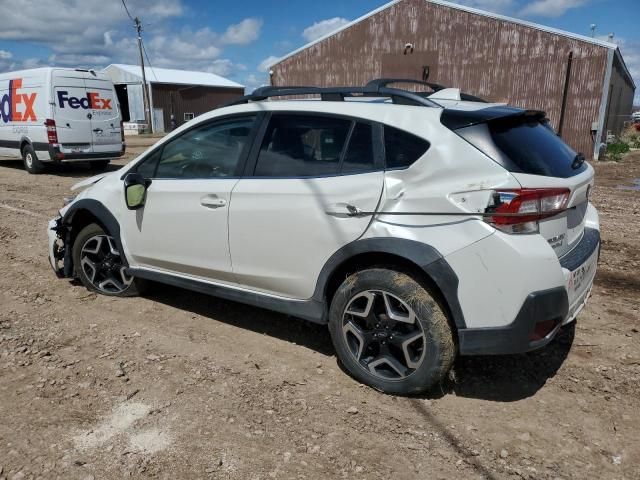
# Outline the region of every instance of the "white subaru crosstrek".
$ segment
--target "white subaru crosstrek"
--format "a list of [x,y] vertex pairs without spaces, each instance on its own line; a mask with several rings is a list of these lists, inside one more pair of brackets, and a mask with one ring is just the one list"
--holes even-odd
[[[355,379],[385,392],[403,394],[421,392],[445,377],[457,354],[508,354],[528,351],[549,344],[562,326],[574,320],[589,296],[597,266],[600,241],[598,213],[588,200],[594,177],[593,168],[554,133],[543,113],[487,103],[456,90],[432,85],[428,94],[390,87],[392,80],[379,79],[362,88],[262,88],[234,104],[213,111],[182,126],[120,170],[86,180],[76,186],[85,188],[48,224],[51,265],[59,276],[79,278],[88,289],[107,295],[126,296],[138,294],[144,281],[152,280],[278,311],[328,326],[339,360]],[[319,95],[320,99],[266,101],[292,95]]]

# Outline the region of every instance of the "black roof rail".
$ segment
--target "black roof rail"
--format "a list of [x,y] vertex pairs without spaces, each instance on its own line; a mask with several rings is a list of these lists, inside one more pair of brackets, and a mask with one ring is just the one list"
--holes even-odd
[[412,79],[396,78],[378,78],[370,81],[367,85],[367,87],[377,88],[386,87],[391,84],[400,83],[408,83],[422,85],[430,87],[434,92],[446,89],[447,87],[434,83]]
[[[398,83],[407,83],[428,86],[435,92],[437,92],[449,88],[439,84],[423,81],[412,79],[388,78],[378,78],[370,81],[366,86],[379,87],[385,87],[391,84]],[[487,101],[479,97],[467,93],[461,92],[460,95],[461,100],[466,101],[478,102],[483,103],[487,103]]]
[[312,95],[319,95],[323,101],[344,101],[345,98],[362,97],[381,97],[390,98],[394,103],[398,104],[442,108],[438,103],[414,92],[395,88],[390,88],[383,85],[369,85],[362,87],[322,87],[300,86],[267,86],[258,88],[252,93],[224,105],[224,107],[266,100],[273,97]]

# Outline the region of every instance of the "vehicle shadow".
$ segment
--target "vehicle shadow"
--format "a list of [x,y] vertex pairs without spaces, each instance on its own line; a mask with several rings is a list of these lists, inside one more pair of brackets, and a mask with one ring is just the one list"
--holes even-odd
[[[85,178],[100,174],[101,173],[106,173],[120,169],[122,165],[109,164],[105,169],[99,170],[92,170],[88,164],[84,162],[77,163],[47,164],[43,175],[54,175],[73,178]],[[19,159],[4,159],[0,159],[0,169],[7,168],[17,170],[23,170],[26,176],[28,174],[25,170],[23,161]]]
[[[546,384],[547,380],[555,376],[569,354],[575,335],[575,322],[563,328],[549,345],[537,351],[519,355],[458,357],[449,379],[417,398],[437,399],[452,394],[463,397],[500,402],[513,402],[532,396]],[[334,356],[335,353],[327,327],[267,310],[190,291],[155,283],[145,298],[188,312],[305,347],[327,356]],[[339,367],[344,371],[344,367],[338,362]]]
[[575,337],[575,321],[562,329],[551,343],[542,349],[524,354],[497,356],[479,356],[459,357],[455,364],[450,378],[427,394],[425,398],[438,398],[451,393],[458,396],[500,402],[511,402],[521,400],[532,396],[544,386],[549,379],[554,377],[568,356]]
[[334,356],[334,351],[327,327],[286,315],[255,307],[157,283],[153,283],[152,287],[145,297],[156,302],[247,330],[262,334],[311,349],[326,356]]

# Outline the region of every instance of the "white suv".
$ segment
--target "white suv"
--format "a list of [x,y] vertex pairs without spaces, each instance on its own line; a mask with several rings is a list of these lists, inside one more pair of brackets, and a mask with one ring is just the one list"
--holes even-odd
[[[551,130],[543,113],[485,103],[458,90],[429,85],[436,93],[414,92],[388,86],[395,81],[380,79],[360,88],[262,88],[234,104],[203,115],[176,130],[119,171],[96,177],[77,185],[86,188],[49,223],[51,265],[59,276],[79,278],[88,289],[107,295],[124,296],[138,294],[144,281],[152,280],[278,311],[328,326],[339,360],[357,380],[385,392],[404,394],[420,392],[436,384],[447,374],[457,354],[506,354],[528,351],[548,344],[564,324],[573,321],[589,296],[598,260],[600,240],[598,214],[588,200],[595,171]],[[290,95],[317,95],[321,99],[266,101]]]

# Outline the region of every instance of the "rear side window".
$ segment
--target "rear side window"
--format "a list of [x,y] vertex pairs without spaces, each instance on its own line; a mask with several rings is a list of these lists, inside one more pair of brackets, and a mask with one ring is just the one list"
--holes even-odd
[[315,116],[289,115],[274,115],[269,124],[259,155],[254,175],[258,177],[295,177],[336,175],[340,173],[342,155],[352,122],[344,119]]
[[342,165],[341,174],[350,174],[366,172],[375,170],[375,160],[373,148],[373,141],[372,126],[368,124],[357,123],[350,138],[349,145]]
[[493,141],[498,148],[513,164],[508,169],[515,172],[554,177],[567,178],[583,172],[587,167],[582,160],[561,138],[556,135],[546,122],[534,118],[520,117],[489,122],[489,131]]
[[407,168],[424,155],[430,146],[429,142],[421,138],[409,133],[389,126],[385,126],[384,131],[386,166],[387,169],[398,169]]

